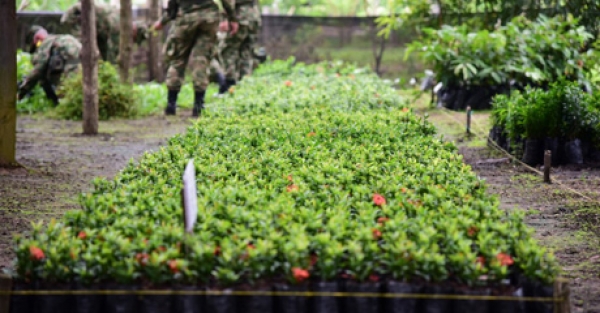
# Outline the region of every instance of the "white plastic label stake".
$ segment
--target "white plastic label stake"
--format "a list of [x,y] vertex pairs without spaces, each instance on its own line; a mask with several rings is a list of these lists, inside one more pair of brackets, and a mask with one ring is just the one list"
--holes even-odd
[[185,229],[186,232],[191,233],[196,222],[197,218],[198,211],[197,204],[197,192],[195,174],[195,167],[192,159],[188,163],[184,171],[183,180],[184,187],[183,194],[184,213]]

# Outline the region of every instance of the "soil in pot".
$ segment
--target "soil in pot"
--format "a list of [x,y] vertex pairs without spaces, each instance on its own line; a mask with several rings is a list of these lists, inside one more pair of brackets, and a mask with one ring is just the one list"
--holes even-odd
[[[196,295],[178,294],[173,295],[173,306],[174,312],[183,313],[196,313],[209,312],[205,310],[205,305],[206,297],[203,295]],[[174,289],[177,291],[190,291],[203,290],[206,288],[202,288],[195,286],[176,286]]]
[[[419,300],[415,298],[384,298],[384,308],[383,312],[388,313],[417,313],[417,307]],[[402,282],[390,281],[385,284],[385,292],[389,293],[402,294],[418,294],[422,292],[422,286],[417,284],[411,284]]]
[[[490,301],[486,300],[479,300],[475,299],[461,300],[455,299],[453,307],[454,312],[484,313],[488,313],[489,309]],[[471,296],[488,296],[491,294],[491,290],[488,288],[478,288],[460,287],[455,289],[455,293],[458,295]]]
[[[308,302],[309,304],[308,297],[294,296],[274,296],[274,312],[281,313],[303,313],[307,312]],[[308,291],[308,286],[303,284],[303,285],[275,284],[274,287],[274,291],[281,292],[304,292]]]
[[137,290],[137,287],[132,285],[110,284],[106,284],[106,290],[125,291],[129,291],[132,293],[124,294],[110,294],[106,296],[105,301],[105,308],[104,312],[109,313],[120,313],[139,312],[138,308],[137,295],[134,294],[133,291]]
[[[35,313],[54,313],[58,312],[65,313],[71,313],[75,312],[75,305],[74,296],[70,295],[38,295],[35,304]],[[71,290],[72,286],[68,284],[58,284],[52,283],[40,282],[37,289],[40,290],[56,291],[59,290]]]
[[[268,313],[273,312],[273,307],[274,297],[270,295],[246,295],[237,297],[238,313]],[[272,291],[271,285],[261,284],[254,285],[242,286],[235,289],[241,291],[251,291],[268,292]]]
[[[9,306],[10,310],[10,313],[33,313],[34,311],[35,303],[37,299],[37,295],[12,295],[10,298],[10,302]],[[33,290],[36,289],[34,283],[28,283],[21,281],[15,281],[13,287],[13,291]]]
[[[76,295],[75,298],[76,309],[75,313],[97,313],[104,312],[103,309],[104,299],[103,295],[95,294],[86,294],[84,295]],[[75,290],[96,291],[100,289],[97,284],[91,285],[83,284],[79,283],[75,285]]]
[[[337,297],[327,296],[315,296],[310,299],[310,313],[331,313],[340,312],[341,304],[341,298]],[[337,282],[316,282],[311,285],[311,291],[318,292],[339,292],[339,286]]]
[[[348,313],[375,312],[380,312],[380,308],[384,305],[382,303],[383,297],[361,297],[357,296],[355,297],[351,296],[349,297],[343,297],[343,312]],[[345,292],[354,293],[371,293],[382,294],[382,284],[378,282],[363,282],[347,281],[345,284]]]
[[537,139],[527,139],[525,142],[525,149],[522,160],[525,163],[529,165],[534,166],[541,164],[543,164],[544,150],[544,141]]
[[[421,303],[421,308],[420,312],[427,313],[452,313],[453,299],[422,299],[420,305]],[[441,296],[442,295],[451,295],[454,293],[454,289],[451,285],[438,284],[433,285],[425,285],[423,288],[423,293],[428,294]]]
[[578,139],[576,139],[571,141],[565,142],[564,148],[565,150],[565,158],[567,163],[570,164],[583,164],[583,154],[581,141]]
[[232,295],[233,289],[211,289],[211,290],[223,292],[223,295],[214,295],[208,294],[206,297],[206,301],[205,312],[216,313],[236,313],[236,307],[237,297]]

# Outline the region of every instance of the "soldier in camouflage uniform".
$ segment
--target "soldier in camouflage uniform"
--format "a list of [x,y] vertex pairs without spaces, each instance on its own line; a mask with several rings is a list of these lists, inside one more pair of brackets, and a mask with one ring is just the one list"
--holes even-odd
[[[109,62],[116,63],[119,46],[119,35],[120,27],[119,20],[120,18],[118,10],[114,9],[107,5],[95,3],[96,21],[97,43],[102,59]],[[79,2],[68,9],[63,15],[60,22],[71,27],[71,34],[81,40],[81,3]]]
[[[260,23],[260,13],[257,6],[253,0],[235,0],[235,6],[236,14],[239,21],[239,31],[234,35],[229,36],[226,40],[225,47],[221,53],[226,73],[226,80],[229,87],[236,84],[240,77],[240,71],[245,60],[252,58],[252,41],[251,34],[257,34]],[[244,66],[244,74],[248,74],[252,70]],[[221,28],[226,30],[226,25],[221,24]]]
[[[176,112],[177,98],[184,80],[185,70],[190,57],[192,57],[196,66],[192,71],[194,89],[195,93],[192,116],[196,117],[200,115],[203,108],[206,89],[209,83],[209,62],[214,56],[214,51],[217,40],[217,32],[219,25],[219,6],[212,0],[169,0],[167,10],[161,19],[154,24],[153,29],[159,30],[169,21],[174,20],[173,30],[165,48],[168,67],[166,82],[168,89],[168,101],[165,114],[173,116]],[[226,0],[222,2],[233,34],[237,31],[238,26],[234,10],[231,4]]]
[[260,12],[260,8],[258,3],[254,3],[255,8],[252,17],[250,21],[250,25],[248,38],[250,49],[244,47],[241,53],[241,59],[238,64],[239,74],[239,81],[246,75],[250,75],[255,67],[254,64],[257,63],[255,59],[255,49],[258,42],[258,36],[262,25],[262,21]]
[[61,81],[63,77],[74,73],[79,69],[81,44],[77,39],[69,35],[49,35],[45,29],[39,26],[32,26],[27,36],[27,42],[31,43],[31,48],[29,52],[33,54],[32,61],[34,68],[19,85],[18,98],[19,100],[25,97],[33,88],[38,83],[40,83],[49,99],[53,101],[55,105],[58,104],[58,98],[55,93],[55,89]]

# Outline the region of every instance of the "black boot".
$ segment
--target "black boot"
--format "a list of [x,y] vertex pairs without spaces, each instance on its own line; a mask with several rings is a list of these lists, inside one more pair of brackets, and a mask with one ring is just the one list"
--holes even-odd
[[168,103],[164,113],[167,115],[175,115],[176,113],[177,99],[179,91],[180,90],[168,90]]
[[219,86],[219,94],[223,94],[228,90],[228,86],[224,75],[221,73],[217,73],[217,78]]
[[201,115],[201,112],[204,108],[204,103],[205,91],[197,91],[196,90],[195,95],[194,105],[192,113],[192,117],[197,117]]

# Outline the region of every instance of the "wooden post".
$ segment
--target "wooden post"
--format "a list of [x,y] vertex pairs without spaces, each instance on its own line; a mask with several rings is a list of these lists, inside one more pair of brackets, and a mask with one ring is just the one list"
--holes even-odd
[[547,183],[551,183],[550,171],[551,169],[551,150],[546,150],[544,154],[544,182]]
[[0,0],[0,28],[2,31],[0,37],[0,141],[0,166],[8,166],[16,164],[16,107],[17,83],[17,69],[16,65],[17,43],[16,1],[12,0]]
[[467,134],[471,134],[471,115],[472,111],[470,106],[467,106],[466,110],[467,116],[467,126],[466,130]]
[[96,26],[95,9],[93,0],[81,0],[82,14],[82,44],[81,57],[83,72],[83,133],[87,135],[96,135],[98,132],[98,60],[99,56],[96,37]]
[[[160,47],[161,43],[161,37],[153,31],[150,31],[148,42],[148,57],[149,81],[163,82],[162,62],[161,51]],[[159,4],[159,0],[148,0],[148,4],[149,12],[148,16],[149,24],[152,25],[161,15],[161,5]]]
[[558,299],[562,299],[562,301],[554,303],[554,308],[553,313],[571,313],[570,300],[570,291],[569,286],[567,281],[561,279],[557,279],[554,284],[554,297]]
[[122,83],[129,84],[130,83],[130,73],[129,73],[131,61],[132,49],[132,7],[131,0],[121,0],[120,15],[120,32],[119,55],[118,61],[120,78]]
[[[12,291],[12,279],[9,275],[0,274],[0,292],[7,292]],[[1,295],[0,293],[0,313],[9,313],[10,311],[10,295]]]

